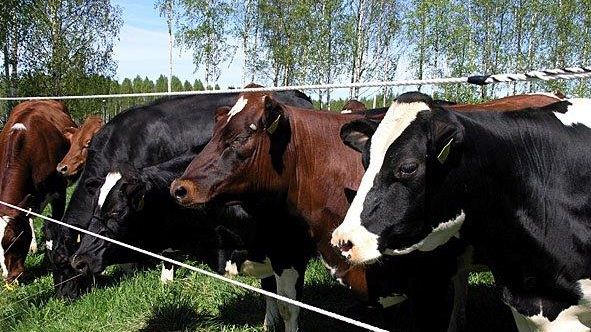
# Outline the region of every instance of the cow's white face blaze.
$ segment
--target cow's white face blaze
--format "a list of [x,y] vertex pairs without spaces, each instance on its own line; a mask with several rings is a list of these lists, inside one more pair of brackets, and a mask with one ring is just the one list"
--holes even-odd
[[416,118],[418,113],[429,109],[428,105],[423,102],[401,103],[395,101],[391,106],[380,124],[371,139],[371,143],[369,165],[363,177],[356,195],[347,213],[343,222],[333,233],[331,243],[336,246],[341,246],[343,255],[353,262],[360,263],[375,260],[381,256],[378,246],[378,235],[367,230],[361,223],[361,214],[363,210],[366,197],[373,186],[376,176],[382,167],[386,153],[389,147]]
[[108,195],[111,190],[117,183],[121,178],[122,177],[121,173],[117,172],[112,172],[107,174],[105,181],[102,187],[100,188],[98,202],[98,207],[101,208],[105,201]]

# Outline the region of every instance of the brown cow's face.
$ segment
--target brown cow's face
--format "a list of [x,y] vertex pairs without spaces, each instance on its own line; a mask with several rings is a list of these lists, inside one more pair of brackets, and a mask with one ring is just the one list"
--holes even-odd
[[216,113],[216,122],[212,139],[191,163],[182,176],[171,184],[171,194],[184,206],[193,207],[217,199],[225,202],[241,199],[241,195],[255,192],[272,192],[282,185],[280,175],[283,170],[283,153],[289,141],[289,125],[281,105],[266,95],[255,93],[245,93],[240,96],[237,102],[231,109],[221,108]]
[[32,237],[30,226],[24,216],[4,216],[0,218],[0,235],[2,236],[0,240],[0,269],[3,277],[7,283],[11,283],[19,278],[24,271],[24,263],[28,252]]
[[68,152],[61,162],[57,166],[57,171],[68,177],[73,177],[77,175],[82,168],[86,160],[88,153],[88,149],[91,140],[94,135],[102,126],[102,119],[93,117],[88,119],[80,128],[69,127],[64,130],[64,135],[70,142],[70,148]]

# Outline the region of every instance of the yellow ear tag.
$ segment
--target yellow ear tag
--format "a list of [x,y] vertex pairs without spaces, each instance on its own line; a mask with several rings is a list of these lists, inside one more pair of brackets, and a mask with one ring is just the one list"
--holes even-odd
[[272,123],[267,129],[267,131],[269,134],[273,134],[276,130],[278,126],[278,123],[281,117],[281,113]]
[[81,237],[79,233],[77,236],[77,238],[76,243],[80,243],[81,241]]
[[453,141],[453,137],[442,149],[440,153],[438,154],[437,158],[440,163],[443,164],[446,160],[449,155],[451,149],[451,145]]

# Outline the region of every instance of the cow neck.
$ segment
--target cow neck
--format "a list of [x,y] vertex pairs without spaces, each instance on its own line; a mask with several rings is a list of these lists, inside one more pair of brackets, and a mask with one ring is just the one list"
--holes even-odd
[[[25,140],[24,131],[11,132],[3,138],[5,150],[0,161],[1,172],[0,179],[0,200],[16,205],[23,200],[28,189],[26,180],[30,177],[30,171],[28,163],[21,157],[22,153],[18,154],[11,147],[18,140]],[[0,214],[6,215],[6,212],[11,212],[11,209],[4,206],[0,206]]]
[[[502,115],[487,113],[461,114],[458,118],[465,130],[461,164],[450,172],[449,192],[454,192],[453,188],[463,188],[454,194],[444,193],[448,202],[441,201],[440,206],[446,204],[454,207],[459,200],[466,215],[466,219],[460,235],[477,249],[487,254],[487,262],[500,285],[519,292],[536,292],[535,288],[525,290],[521,279],[514,276],[535,275],[537,289],[542,291],[558,277],[573,280],[588,278],[584,275],[565,275],[560,264],[548,264],[548,262],[563,261],[572,255],[570,251],[577,242],[585,243],[584,234],[575,234],[572,230],[588,226],[579,224],[572,214],[566,218],[555,218],[569,211],[561,210],[561,205],[568,206],[568,202],[576,201],[576,197],[556,197],[551,188],[560,188],[564,179],[551,165],[560,168],[560,151],[553,145],[560,144],[562,128],[548,135],[548,118],[531,119],[526,124],[521,117],[517,120],[508,119]],[[559,246],[546,240],[560,238],[563,243]],[[544,150],[545,143],[548,154],[542,155],[539,150]],[[573,270],[584,271],[584,266],[578,266]],[[531,146],[535,146],[539,149],[535,152]],[[588,155],[590,151],[582,152]]]
[[[291,164],[295,165],[295,171],[290,179],[287,199],[290,206],[307,222],[311,229],[313,238],[324,260],[336,270],[336,274],[345,280],[350,267],[337,250],[330,245],[330,234],[343,220],[349,205],[344,194],[345,187],[356,190],[363,174],[360,154],[344,145],[340,139],[340,130],[342,125],[361,116],[357,116],[305,110],[292,110],[289,115],[292,137],[288,150],[291,155]],[[360,267],[352,270],[364,270]]]

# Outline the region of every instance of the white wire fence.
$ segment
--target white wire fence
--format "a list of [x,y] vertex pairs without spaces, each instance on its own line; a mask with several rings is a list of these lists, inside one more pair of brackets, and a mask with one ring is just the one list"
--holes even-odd
[[[525,73],[503,74],[480,76],[469,76],[453,78],[442,78],[415,80],[403,80],[334,84],[302,85],[240,89],[172,92],[156,93],[143,93],[100,95],[57,96],[0,97],[0,101],[10,101],[52,99],[64,100],[87,99],[93,99],[98,98],[103,99],[133,97],[148,97],[211,94],[220,94],[232,92],[271,92],[275,91],[333,89],[365,87],[381,87],[431,85],[454,84],[467,83],[481,85],[500,83],[541,80],[546,81],[555,80],[582,79],[591,77],[591,66],[582,66],[580,67],[572,67],[533,71]],[[5,202],[0,201],[1,204],[71,229],[146,255],[234,285],[320,314],[372,331],[382,332],[386,330],[286,297],[255,287],[225,277],[166,257],[123,242],[106,237],[89,231],[42,215]]]
[[525,73],[515,73],[488,75],[482,75],[459,77],[384,81],[378,81],[354,83],[346,83],[302,85],[250,88],[194,91],[164,92],[119,94],[82,95],[64,96],[39,96],[17,97],[0,97],[0,101],[38,100],[43,99],[71,100],[82,99],[104,99],[130,97],[148,97],[171,96],[214,94],[220,94],[236,92],[270,92],[294,90],[309,90],[332,89],[354,88],[367,87],[377,88],[381,87],[404,86],[437,85],[467,83],[479,85],[484,85],[500,83],[531,81],[541,80],[546,81],[557,80],[580,79],[591,77],[591,66],[582,66],[580,67],[572,67],[540,70],[532,71]]

